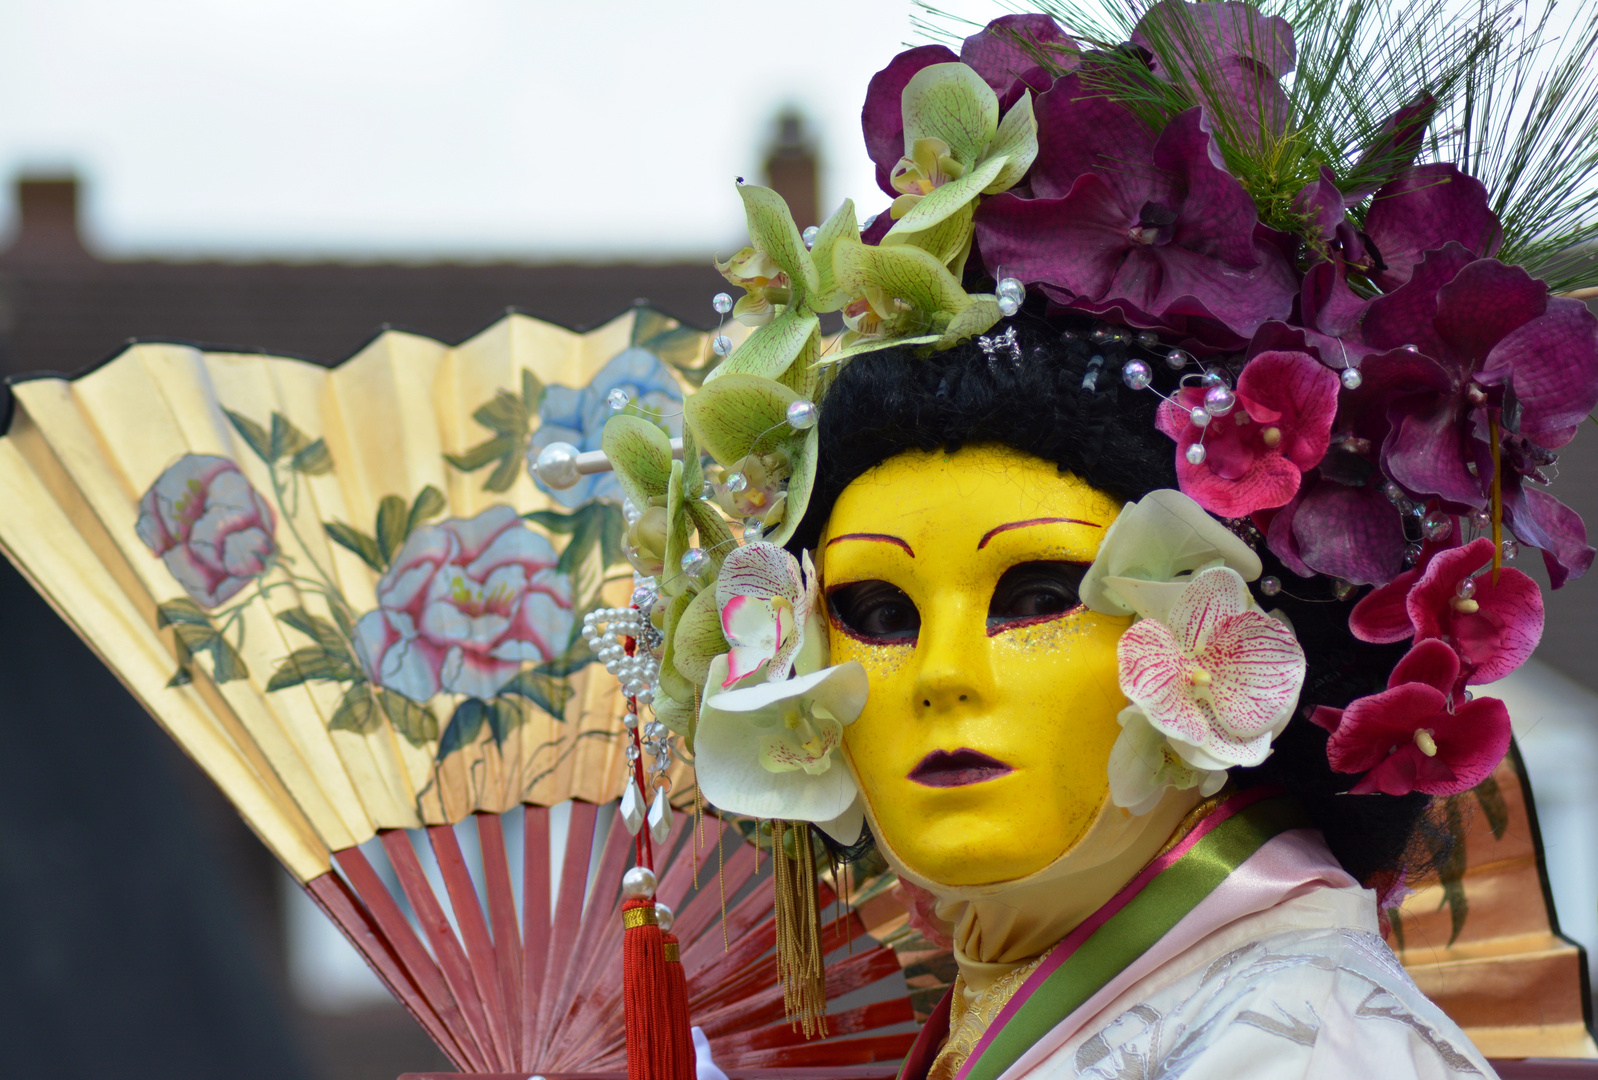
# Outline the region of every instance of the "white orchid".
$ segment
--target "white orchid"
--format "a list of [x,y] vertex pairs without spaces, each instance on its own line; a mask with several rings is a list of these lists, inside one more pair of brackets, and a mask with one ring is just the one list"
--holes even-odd
[[722,632],[730,646],[723,683],[710,685],[726,690],[763,670],[768,681],[787,680],[807,638],[813,642],[819,638],[818,627],[810,626],[817,596],[817,578],[808,552],[804,553],[803,574],[799,562],[788,552],[770,543],[750,543],[729,554],[716,581],[716,597]]
[[1095,561],[1084,577],[1079,594],[1087,607],[1100,613],[1139,617],[1118,642],[1120,687],[1133,704],[1120,715],[1122,730],[1109,759],[1112,801],[1139,814],[1152,809],[1167,788],[1198,788],[1206,795],[1220,789],[1230,766],[1259,764],[1270,752],[1270,744],[1292,717],[1305,674],[1304,654],[1286,620],[1263,613],[1254,603],[1245,582],[1258,578],[1263,567],[1254,551],[1189,496],[1162,488],[1125,507],[1107,532]]
[[1202,571],[1183,587],[1163,620],[1143,619],[1125,631],[1118,644],[1120,688],[1155,728],[1169,738],[1173,750],[1191,767],[1208,770],[1261,763],[1270,751],[1270,743],[1292,717],[1306,670],[1304,654],[1289,626],[1255,608],[1242,577],[1226,566]]
[[1151,725],[1145,715],[1135,706],[1128,706],[1117,716],[1122,730],[1112,748],[1108,764],[1111,798],[1115,805],[1125,808],[1137,816],[1154,810],[1168,788],[1183,790],[1199,787],[1201,796],[1209,798],[1223,787],[1228,776],[1226,769],[1202,770],[1191,767],[1175,752],[1166,736]]
[[731,680],[727,655],[712,660],[695,736],[695,765],[703,795],[716,807],[736,814],[813,822],[846,844],[858,838],[862,819],[858,789],[848,769],[833,759],[842,742],[843,728],[854,721],[863,709],[869,688],[866,670],[855,660],[790,678],[721,690]]

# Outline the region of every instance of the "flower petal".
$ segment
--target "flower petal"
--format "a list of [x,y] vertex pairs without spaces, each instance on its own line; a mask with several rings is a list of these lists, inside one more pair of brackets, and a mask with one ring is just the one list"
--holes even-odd
[[1079,587],[1081,601],[1092,610],[1105,614],[1128,615],[1136,610],[1128,602],[1114,594],[1105,581],[1110,577],[1133,577],[1156,582],[1168,581],[1218,560],[1237,571],[1246,582],[1258,578],[1263,569],[1257,553],[1190,497],[1171,489],[1155,489],[1136,502],[1125,505],[1104,536],[1098,554]]
[[891,183],[891,172],[905,151],[902,94],[913,76],[926,67],[959,59],[951,50],[941,45],[927,45],[901,52],[870,80],[862,113],[862,123],[867,152],[875,164],[878,186],[891,197],[898,195]]
[[1408,168],[1376,192],[1364,222],[1364,230],[1375,243],[1387,268],[1373,276],[1384,292],[1392,292],[1407,281],[1424,254],[1454,240],[1479,257],[1492,256],[1502,241],[1502,228],[1489,206],[1485,185],[1453,164],[1434,163]]

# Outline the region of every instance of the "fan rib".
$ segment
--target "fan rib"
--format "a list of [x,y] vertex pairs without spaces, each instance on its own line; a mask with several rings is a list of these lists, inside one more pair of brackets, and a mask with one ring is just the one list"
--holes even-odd
[[435,958],[449,988],[458,1003],[479,1055],[485,1062],[493,1059],[493,1044],[488,1032],[482,1004],[464,952],[422,869],[407,830],[383,830],[378,834],[403,891],[430,944]]
[[499,815],[480,811],[476,816],[480,848],[482,852],[484,885],[489,907],[507,1036],[506,1045],[507,1067],[517,1067],[522,1050],[522,991],[521,984],[523,960],[503,829]]
[[[582,917],[597,809],[594,804],[573,799],[571,804],[558,898],[547,936],[538,943],[539,950],[549,953],[552,944],[558,946],[575,940]],[[556,1032],[555,1018],[558,993],[563,984],[575,953],[564,949],[546,966],[539,1002],[537,1052],[526,1064],[528,1068],[542,1067]],[[534,947],[530,938],[525,947]]]
[[376,918],[339,874],[329,871],[305,883],[304,890],[344,934],[390,991],[457,1065],[464,1067],[464,1060],[452,1035],[429,999],[412,976]]
[[479,1070],[486,1067],[469,1033],[459,1006],[445,983],[441,971],[358,846],[333,853],[339,866],[371,913],[382,934],[393,946],[401,961],[450,1035],[449,1043],[439,1044],[460,1068]]
[[[621,907],[624,900],[620,887],[635,842],[617,815],[613,816],[597,869],[587,888],[589,893],[578,934],[572,946],[572,963],[561,989],[557,1015],[558,1038],[551,1046],[549,1068],[561,1068],[591,1035],[579,1021],[589,1002],[613,992],[619,997],[621,977],[620,950],[606,949],[607,939],[619,944],[622,936]],[[614,960],[611,970],[594,970]]]
[[[767,1026],[728,1034],[719,1039],[716,1047],[718,1064],[736,1065],[744,1055],[765,1050],[818,1044],[813,1040],[806,1040],[802,1032],[785,1020]],[[829,1040],[915,1020],[914,1012],[905,996],[828,1014]]]
[[551,928],[549,811],[547,807],[528,805],[524,811],[523,846],[523,946],[523,1011],[520,1067],[532,1069],[538,1043],[541,996],[545,976],[547,944]]
[[468,964],[487,1023],[494,1065],[502,1069],[513,1068],[512,1053],[496,955],[475,886],[471,878],[453,825],[430,826],[427,831],[466,952]]

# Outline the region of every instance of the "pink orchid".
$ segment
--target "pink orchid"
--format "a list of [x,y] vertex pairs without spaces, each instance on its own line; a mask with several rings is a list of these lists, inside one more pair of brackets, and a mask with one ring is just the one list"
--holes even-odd
[[1230,568],[1216,567],[1197,574],[1172,604],[1166,620],[1143,619],[1126,631],[1118,643],[1120,688],[1156,729],[1171,739],[1172,747],[1191,767],[1210,770],[1261,763],[1269,753],[1270,742],[1292,716],[1306,671],[1305,656],[1290,627],[1254,608],[1242,576]]
[[1423,541],[1419,556],[1414,565],[1368,593],[1356,603],[1350,614],[1349,623],[1350,632],[1359,640],[1376,644],[1391,644],[1410,639],[1416,633],[1408,609],[1409,594],[1438,553],[1459,546],[1457,529],[1442,541]]
[[[1493,542],[1484,536],[1463,547],[1439,548],[1423,554],[1424,562],[1360,601],[1351,614],[1350,627],[1355,636],[1367,641],[1394,642],[1413,635],[1419,640],[1437,638],[1453,647],[1461,662],[1466,684],[1488,683],[1507,676],[1527,661],[1539,643],[1545,619],[1540,589],[1528,575],[1510,568],[1500,568],[1496,584],[1489,573],[1478,574],[1492,561]],[[1400,614],[1393,601],[1402,593],[1403,608]]]
[[[1190,411],[1205,404],[1205,387],[1185,387],[1159,408],[1158,427],[1178,443],[1176,466],[1182,491],[1220,517],[1242,517],[1259,510],[1283,506],[1298,492],[1304,472],[1314,467],[1326,453],[1337,405],[1338,377],[1305,352],[1268,350],[1250,360],[1239,377],[1232,411],[1212,418],[1206,428],[1193,424]],[[1191,464],[1186,455],[1189,447],[1202,440],[1205,456],[1200,464]]]
[[764,668],[767,681],[787,679],[805,638],[806,624],[815,605],[818,583],[807,552],[803,571],[794,556],[773,544],[760,542],[744,545],[728,556],[717,579],[716,592],[722,631],[729,644],[728,669],[722,688],[728,689]]
[[1367,773],[1349,793],[1402,795],[1417,791],[1434,796],[1459,794],[1486,780],[1508,750],[1511,733],[1509,713],[1502,701],[1483,697],[1453,705],[1451,696],[1461,673],[1460,659],[1453,649],[1441,640],[1432,638],[1419,642],[1395,667],[1383,692],[1358,699],[1344,709],[1319,707],[1310,719],[1332,733],[1326,750],[1332,768],[1342,773]]

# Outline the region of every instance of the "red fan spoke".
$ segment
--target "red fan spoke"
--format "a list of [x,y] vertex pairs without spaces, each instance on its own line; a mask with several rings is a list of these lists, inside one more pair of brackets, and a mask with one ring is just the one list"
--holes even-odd
[[[717,1039],[713,1048],[713,1055],[719,1065],[733,1064],[740,1060],[741,1056],[750,1052],[789,1046],[817,1045],[816,1040],[806,1040],[803,1033],[786,1021],[754,1029],[727,1034]],[[912,1021],[915,1017],[907,998],[900,997],[830,1014],[826,1017],[831,1040]]]
[[[703,1028],[707,1036],[713,1038],[730,1032],[775,1022],[783,1017],[783,988],[774,981],[761,991],[729,1006],[708,1013],[692,1012],[695,1024]],[[838,998],[899,971],[898,961],[890,949],[877,948],[829,966],[826,977],[828,997]]]
[[544,984],[546,960],[551,925],[549,808],[528,805],[525,809],[523,827],[523,964],[522,985],[523,999],[520,1067],[533,1068],[539,1030],[537,1023],[541,1003],[540,996]]
[[411,975],[379,923],[346,882],[337,873],[327,872],[304,884],[305,890],[329,918],[336,924],[383,982],[457,1066],[467,1067],[464,1056],[432,1003]]
[[522,1051],[522,981],[523,960],[503,829],[499,815],[485,812],[476,815],[480,848],[482,852],[485,885],[493,934],[493,943],[497,960],[504,1014],[507,1028],[509,1057],[507,1067],[518,1067]]
[[[722,840],[725,865],[719,866],[714,830],[707,830],[707,845],[699,860],[701,889],[697,900],[677,922],[675,930],[683,944],[685,960],[691,947],[703,938],[712,939],[718,952],[723,943],[719,929],[712,930],[720,920],[721,912],[718,895],[723,888],[727,896],[734,896],[755,872],[755,853],[731,825],[717,821],[715,826],[725,830]],[[719,886],[714,879],[719,872],[722,878]]]
[[474,1039],[458,1004],[447,985],[438,966],[422,944],[384,884],[357,846],[333,853],[335,858],[375,920],[382,934],[391,945],[449,1035],[449,1041],[438,1043],[461,1068],[480,1070],[487,1067],[486,1061]]
[[[868,1065],[876,1062],[895,1061],[906,1054],[916,1038],[916,1032],[842,1040],[826,1040],[801,1046],[776,1048],[742,1055],[734,1067],[741,1071],[782,1067],[802,1067],[807,1078],[822,1076],[820,1066]],[[897,1075],[898,1065],[894,1064],[877,1069],[855,1068],[835,1074],[837,1080],[890,1080]]]
[[[536,946],[548,955],[538,1003],[537,1026],[538,1036],[534,1054],[529,1057],[529,1067],[544,1061],[549,1047],[557,1032],[555,1021],[558,992],[564,983],[575,955],[569,943],[574,943],[581,923],[597,808],[592,804],[573,800],[570,804],[570,813],[559,893],[550,927]],[[534,941],[530,936],[524,943],[525,948],[534,948]]]
[[474,883],[471,878],[453,825],[440,825],[427,828],[427,832],[465,948],[470,971],[485,1017],[492,1045],[494,1066],[504,1069],[512,1068],[513,1053],[497,958]]
[[427,879],[405,830],[384,830],[379,836],[404,893],[431,947],[446,982],[457,1001],[482,1057],[491,1062],[495,1056],[482,1001],[477,995],[475,983],[464,951]]

